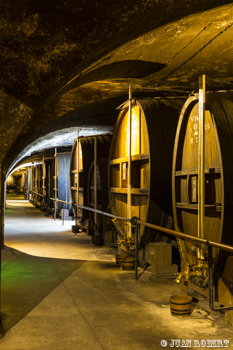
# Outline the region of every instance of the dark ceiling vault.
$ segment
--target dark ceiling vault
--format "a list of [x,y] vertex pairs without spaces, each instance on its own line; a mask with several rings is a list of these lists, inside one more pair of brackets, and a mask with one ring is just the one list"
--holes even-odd
[[1,150],[0,159],[6,171],[12,162],[22,150],[29,143],[49,132],[72,126],[113,126],[117,116],[116,107],[127,99],[128,85],[132,83],[134,94],[164,94],[164,90],[170,94],[179,91],[188,96],[189,92],[198,88],[198,77],[202,74],[207,74],[207,90],[233,89],[233,49],[232,45],[233,29],[233,1],[197,0],[95,0],[55,0],[48,1],[34,0],[0,0],[0,43],[1,47],[0,62],[1,67],[0,82],[0,103],[1,119],[0,132],[1,138],[0,142]]

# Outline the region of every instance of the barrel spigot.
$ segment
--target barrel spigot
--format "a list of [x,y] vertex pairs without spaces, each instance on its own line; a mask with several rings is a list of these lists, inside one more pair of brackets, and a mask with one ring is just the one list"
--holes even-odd
[[176,276],[175,282],[179,284],[180,283],[181,283],[182,278],[186,283],[189,279],[190,273],[190,269],[191,269],[190,265],[186,263],[183,263],[182,266],[181,271],[180,273],[176,273],[177,277]]
[[183,274],[182,273],[178,273],[174,275],[178,275],[175,280],[175,281],[177,284],[181,283],[181,278],[182,280]]
[[127,234],[125,234],[122,239],[117,240],[117,244],[120,246],[122,244],[126,246],[130,246],[130,245],[135,243],[132,239],[132,238],[127,236]]

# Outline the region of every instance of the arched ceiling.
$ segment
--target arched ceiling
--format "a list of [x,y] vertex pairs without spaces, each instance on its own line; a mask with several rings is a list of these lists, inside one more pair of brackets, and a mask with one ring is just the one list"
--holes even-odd
[[1,148],[0,159],[6,172],[12,162],[28,144],[50,132],[70,127],[98,127],[113,126],[117,116],[116,107],[128,98],[128,85],[132,83],[134,96],[145,95],[182,94],[186,97],[192,91],[198,89],[198,79],[201,74],[207,74],[207,90],[233,89],[233,1],[197,0],[131,0],[127,1],[99,0],[93,1],[77,0],[52,0],[47,2],[23,0],[2,1],[0,5],[0,43],[1,47],[0,102],[1,121],[0,130],[1,137],[0,144]]

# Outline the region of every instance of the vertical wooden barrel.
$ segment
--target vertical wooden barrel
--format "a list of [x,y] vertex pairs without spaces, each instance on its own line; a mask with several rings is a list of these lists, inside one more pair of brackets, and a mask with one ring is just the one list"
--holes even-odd
[[34,192],[35,192],[36,176],[35,166],[32,166],[31,169],[31,192],[32,190],[30,201],[33,205],[36,203],[36,196]]
[[25,193],[25,188],[27,187],[26,182],[27,184],[27,172],[26,170],[22,172],[22,175],[21,188],[20,187],[21,192]]
[[[52,196],[53,198],[57,198],[64,201],[71,203],[70,188],[70,180],[69,175],[70,165],[71,153],[69,152],[65,152],[63,153],[57,153],[54,157],[52,164],[52,171],[53,181]],[[72,212],[72,208],[70,205],[61,203],[62,202],[58,202],[57,205],[57,209],[58,211],[64,208],[64,209],[68,209],[70,214]]]
[[[94,145],[96,141],[97,155],[97,190],[97,209],[102,211],[106,211],[109,203],[108,186],[108,169],[109,153],[112,134],[105,134],[103,135],[99,135],[93,136]],[[95,178],[94,169],[94,165],[95,161],[93,160],[89,170],[88,181],[88,195],[87,202],[89,207],[95,208],[95,185],[94,176]],[[97,232],[103,232],[103,219],[101,215],[96,215],[92,212],[89,212],[90,222]]]
[[[233,92],[221,91],[223,92],[210,92],[206,94],[205,131],[205,201],[204,230],[202,238],[220,243],[233,245],[233,183],[232,179],[233,165]],[[198,94],[190,97],[185,103],[180,116],[176,135],[173,160],[172,181],[173,207],[175,229],[183,232],[197,238],[198,226],[198,154],[199,114],[199,105]],[[213,253],[214,261],[214,270],[215,282],[219,279],[222,273],[228,254],[222,250],[214,249]],[[182,254],[182,261],[186,259],[193,271],[197,262],[197,243],[185,241],[185,245],[186,255]],[[205,259],[207,259],[207,246],[204,250]],[[193,277],[190,282],[196,283],[197,278]],[[201,285],[201,280],[197,282]]]
[[[26,168],[25,177],[24,192],[24,197],[25,199],[29,199],[28,191],[29,189],[29,176],[31,175],[30,172],[30,168],[28,167]],[[30,180],[31,182],[31,179]]]
[[42,164],[42,185],[43,203],[45,207],[51,206],[50,205],[50,199],[52,196],[52,187],[51,176],[52,164],[53,158],[44,158]]
[[[131,201],[130,216],[137,216],[143,221],[169,228],[173,228],[171,189],[171,179],[172,161],[174,141],[177,124],[180,112],[184,102],[182,98],[146,98],[139,100],[133,100],[132,105],[131,134]],[[128,130],[129,124],[129,104],[127,101],[123,106],[116,123],[111,145],[109,161],[110,206],[113,214],[124,217],[128,217],[128,204],[129,200],[128,187],[128,150],[129,134]],[[141,248],[151,241],[167,241],[167,237],[153,230],[145,228],[141,225],[140,232],[140,241],[139,246]],[[116,227],[121,237],[127,232],[127,223],[116,221]]]
[[[88,194],[88,186],[87,182],[89,170],[94,158],[93,149],[93,142],[92,137],[80,137],[75,140],[72,149],[71,153],[70,172],[70,187],[71,197],[72,203],[78,203],[79,205],[83,205],[88,206],[88,199],[87,201]],[[78,209],[77,213],[77,217],[83,222],[89,218],[89,214],[87,210]],[[74,216],[76,213],[74,210]]]
[[8,191],[11,191],[17,194],[21,192],[23,192],[24,182],[25,177],[25,173],[21,170],[21,171],[14,172],[9,176],[7,178],[6,183],[6,187]]
[[42,164],[37,164],[35,167],[35,181],[36,203],[34,203],[37,207],[41,206],[43,200],[41,196],[43,191],[42,188]]
[[[80,137],[75,140],[72,149],[71,156],[70,179],[71,197],[72,201],[81,205],[89,206],[95,208],[94,193],[94,151],[95,143],[96,141],[97,153],[97,169],[98,167],[97,176],[97,193],[99,209],[103,210],[107,207],[108,201],[108,187],[107,183],[108,179],[108,158],[110,146],[111,136],[110,134],[101,134],[103,135],[84,136]],[[94,215],[86,210],[78,209],[78,217],[83,225],[86,220],[90,220],[92,225],[94,225]]]

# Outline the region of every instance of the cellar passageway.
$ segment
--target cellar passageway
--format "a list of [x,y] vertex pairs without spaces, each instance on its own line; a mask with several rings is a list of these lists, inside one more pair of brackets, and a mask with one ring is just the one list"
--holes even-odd
[[20,195],[13,194],[7,194],[5,217],[5,246],[3,251],[2,272],[2,304],[3,320],[5,331],[8,331],[26,315],[33,309],[49,294],[77,269],[87,261],[97,261],[100,259],[104,261],[110,261],[114,260],[114,256],[110,250],[106,248],[98,249],[92,244],[90,236],[80,235],[74,235],[71,230],[71,225],[72,221],[65,221],[63,227],[61,220],[54,221],[53,219],[44,217],[42,213]]
[[65,219],[63,227],[61,219],[56,219],[56,221],[51,217],[45,217],[41,211],[33,206],[29,201],[15,197],[8,196],[6,203],[5,228],[5,245],[12,248],[33,256],[44,257],[59,259],[88,260],[95,261],[100,259],[104,261],[115,261],[115,257],[112,250],[105,247],[96,247],[91,242],[91,236],[80,234],[75,235],[72,233],[71,226],[74,225],[74,221]]
[[55,222],[22,198],[10,196],[6,202],[5,233],[5,247],[2,252],[2,318],[6,334],[0,341],[1,350],[16,350],[67,349],[71,350],[104,349],[109,350],[121,349],[125,350],[133,348],[137,350],[160,349],[162,340],[183,339],[185,330],[185,338],[193,340],[210,339],[229,340],[229,349],[233,349],[233,334],[224,321],[224,314],[211,312],[206,299],[200,296],[194,299],[192,315],[187,318],[174,317],[170,315],[169,296],[180,293],[180,286],[174,283],[174,277],[151,279],[150,268],[142,273],[138,281],[134,280],[134,272],[122,270],[116,267],[113,248],[93,246],[90,236],[83,233],[74,236],[70,227],[72,223],[67,221],[63,227],[60,219]]

